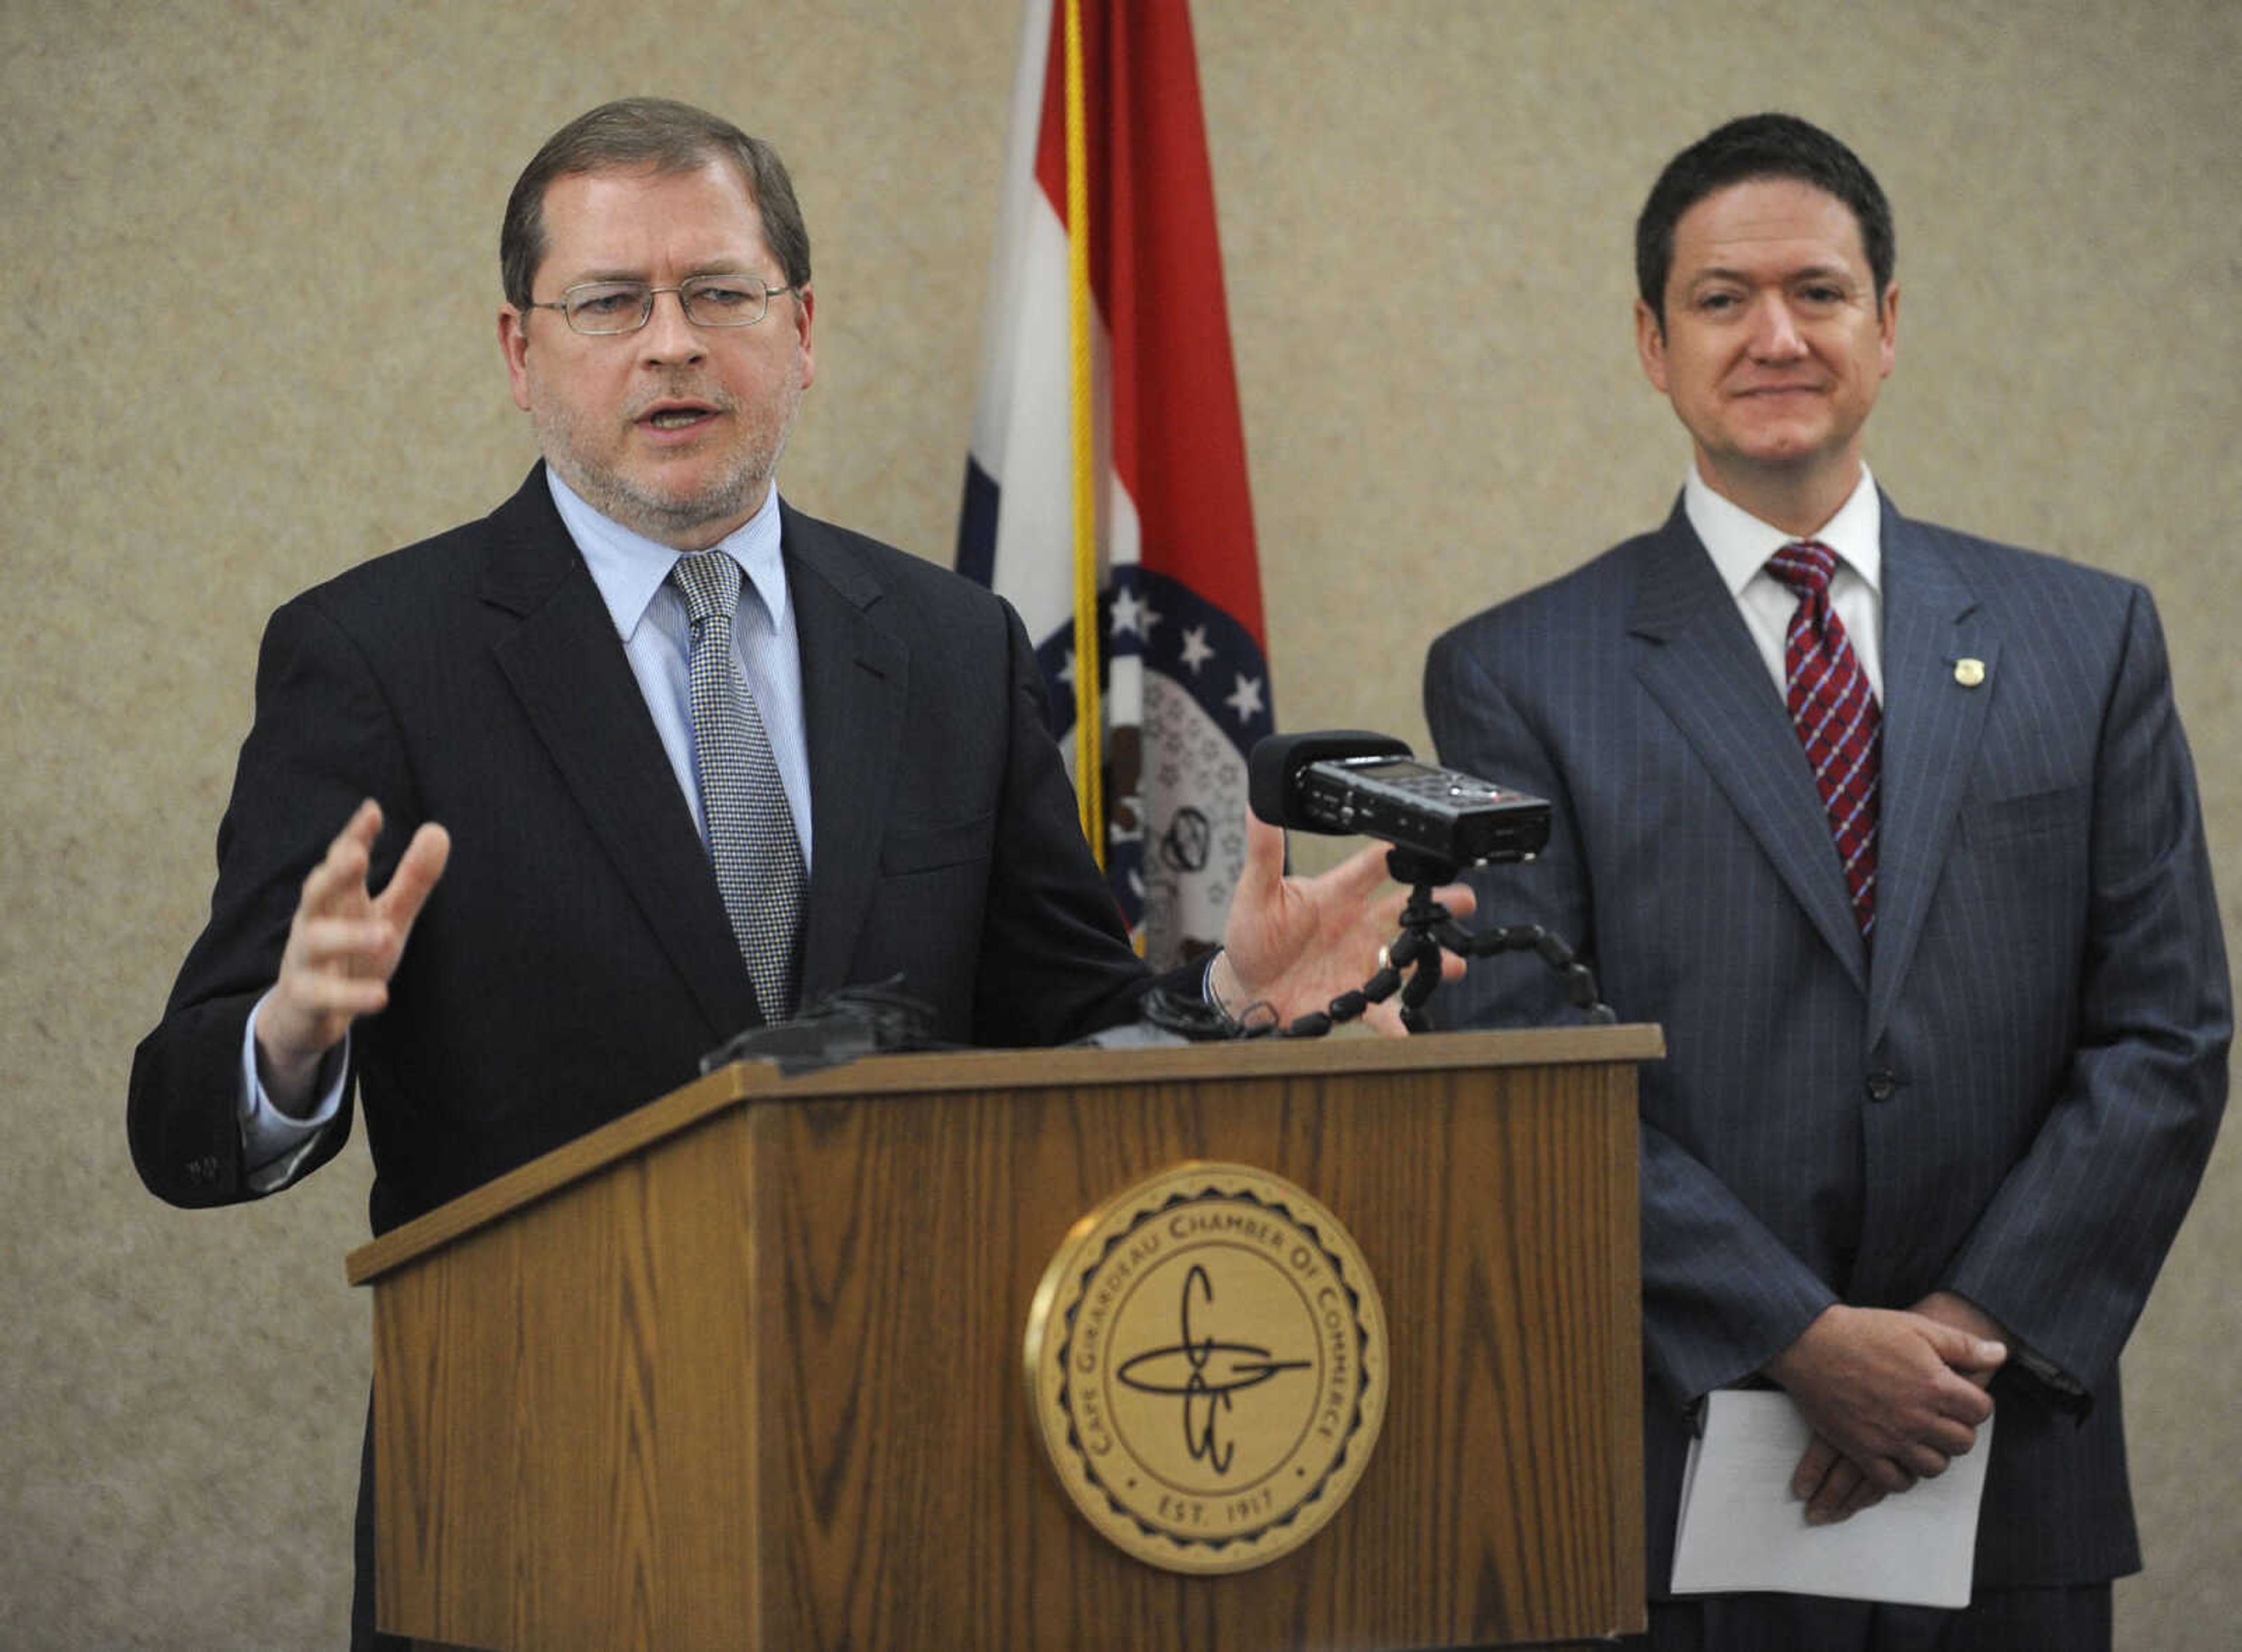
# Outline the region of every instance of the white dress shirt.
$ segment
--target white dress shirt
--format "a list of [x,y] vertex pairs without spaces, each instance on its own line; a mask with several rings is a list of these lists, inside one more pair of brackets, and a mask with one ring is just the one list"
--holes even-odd
[[1829,520],[1809,536],[1793,535],[1762,521],[1711,489],[1693,462],[1682,494],[1685,514],[1728,588],[1779,691],[1786,691],[1785,640],[1800,598],[1766,570],[1767,561],[1783,546],[1807,538],[1828,546],[1838,557],[1829,591],[1831,607],[1842,622],[1881,705],[1884,695],[1881,665],[1881,508],[1876,488],[1865,464],[1852,494]]

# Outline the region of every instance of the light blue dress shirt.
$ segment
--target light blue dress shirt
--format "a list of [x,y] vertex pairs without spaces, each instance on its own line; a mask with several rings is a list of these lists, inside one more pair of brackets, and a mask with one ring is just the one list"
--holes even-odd
[[[601,593],[667,754],[705,843],[706,830],[695,761],[689,695],[690,628],[687,601],[668,578],[682,553],[633,532],[592,509],[548,468],[547,474],[555,505]],[[810,799],[798,642],[783,567],[778,499],[774,488],[753,518],[715,547],[731,555],[743,571],[742,595],[734,628],[735,659],[764,722],[808,870],[812,854]]]

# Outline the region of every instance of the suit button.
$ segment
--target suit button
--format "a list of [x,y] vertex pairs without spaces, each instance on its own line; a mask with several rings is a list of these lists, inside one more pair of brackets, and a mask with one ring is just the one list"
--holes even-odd
[[1891,1098],[1899,1086],[1897,1078],[1890,1071],[1879,1070],[1868,1074],[1867,1089],[1869,1098],[1876,1102],[1885,1102]]

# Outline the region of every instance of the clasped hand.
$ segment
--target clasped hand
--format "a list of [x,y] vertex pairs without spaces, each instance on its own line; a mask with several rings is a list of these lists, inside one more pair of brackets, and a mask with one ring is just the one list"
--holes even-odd
[[1832,1305],[1765,1371],[1789,1392],[1815,1433],[1791,1481],[1792,1494],[1805,1502],[1809,1524],[1838,1521],[1945,1469],[1951,1460],[1970,1451],[1994,1406],[1984,1389],[2008,1354],[1994,1321],[1965,1299],[1941,1291],[1903,1312]]

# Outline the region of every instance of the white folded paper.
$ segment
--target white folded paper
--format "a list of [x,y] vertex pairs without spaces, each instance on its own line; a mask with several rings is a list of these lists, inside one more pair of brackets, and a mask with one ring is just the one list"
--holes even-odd
[[1677,1594],[1771,1591],[1957,1608],[1969,1604],[1977,1525],[1993,1427],[1990,1419],[1978,1429],[1976,1446],[1943,1473],[1839,1523],[1810,1528],[1789,1482],[1810,1440],[1810,1429],[1789,1395],[1779,1391],[1720,1390],[1708,1395],[1702,1432],[1691,1446],[1682,1495],[1671,1588]]

